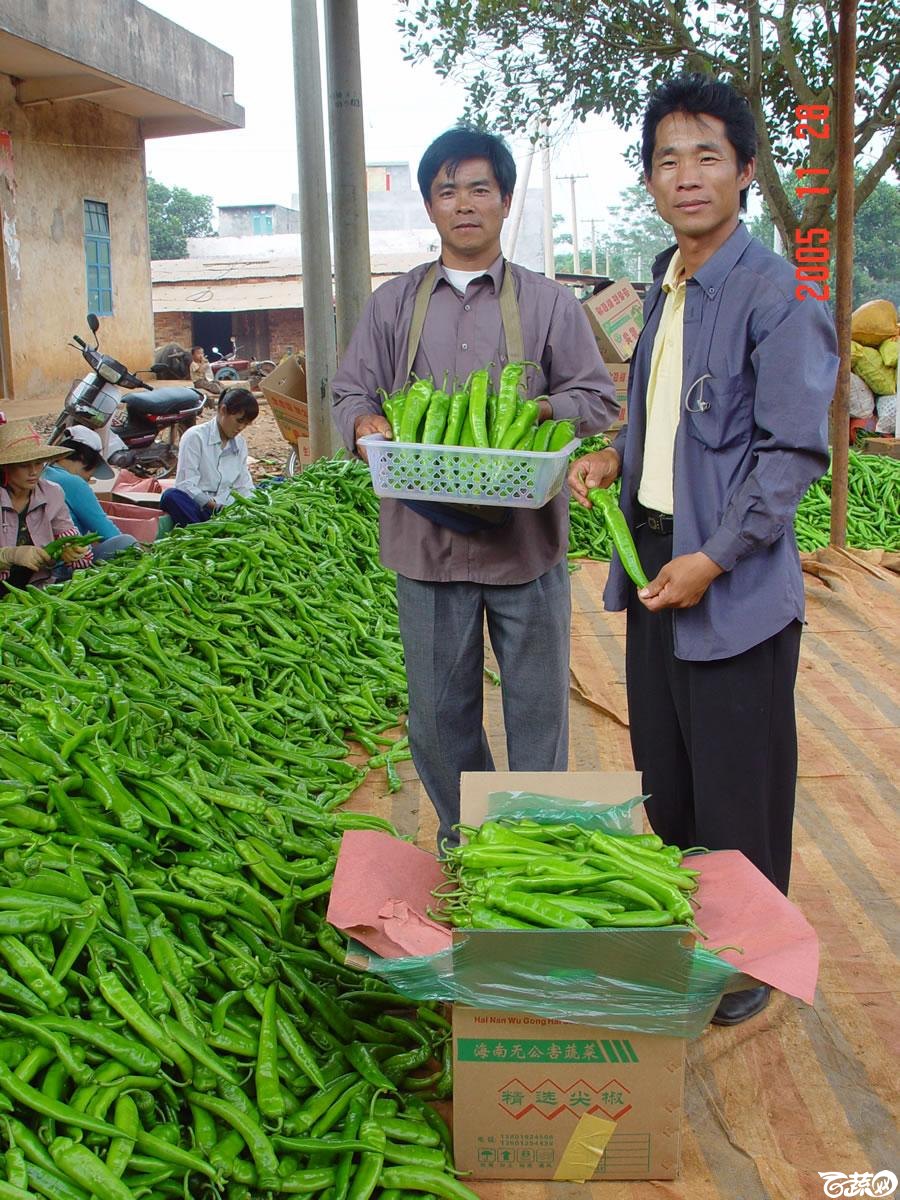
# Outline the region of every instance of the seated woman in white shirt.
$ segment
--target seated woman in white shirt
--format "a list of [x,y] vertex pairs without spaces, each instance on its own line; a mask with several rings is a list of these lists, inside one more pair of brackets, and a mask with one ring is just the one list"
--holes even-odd
[[248,389],[235,388],[226,390],[220,401],[215,419],[189,429],[181,436],[175,483],[174,487],[164,490],[160,498],[160,505],[177,526],[206,520],[230,502],[234,493],[245,496],[252,494],[254,487],[247,464],[248,446],[240,431],[248,427],[259,414],[258,402]]

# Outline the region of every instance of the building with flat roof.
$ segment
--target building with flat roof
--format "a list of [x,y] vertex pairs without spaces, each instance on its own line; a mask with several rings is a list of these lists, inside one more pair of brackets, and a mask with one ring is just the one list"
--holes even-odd
[[83,374],[81,359],[66,345],[73,332],[85,332],[85,314],[92,310],[101,317],[103,349],[135,369],[150,365],[154,349],[144,150],[145,139],[243,127],[243,110],[235,101],[232,56],[133,0],[0,0],[0,381],[8,417],[18,403],[45,396],[61,403],[73,376]]

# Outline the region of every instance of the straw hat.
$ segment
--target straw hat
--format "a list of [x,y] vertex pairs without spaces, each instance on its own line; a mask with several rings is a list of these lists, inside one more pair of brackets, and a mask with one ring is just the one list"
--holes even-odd
[[12,465],[37,461],[51,461],[69,455],[72,451],[44,443],[30,422],[23,420],[7,421],[0,413],[0,465]]

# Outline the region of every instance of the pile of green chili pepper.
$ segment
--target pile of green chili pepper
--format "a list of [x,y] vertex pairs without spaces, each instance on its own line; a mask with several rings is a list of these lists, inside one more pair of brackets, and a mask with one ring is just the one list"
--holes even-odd
[[[848,453],[847,544],[850,548],[900,550],[900,461],[885,456],[852,452]],[[831,470],[810,487],[799,505],[795,521],[795,530],[798,547],[802,552],[810,552],[828,545],[830,540],[831,500]]]
[[574,424],[568,419],[538,422],[539,399],[521,399],[520,393],[530,362],[510,362],[502,369],[497,390],[493,390],[491,373],[488,367],[473,371],[464,384],[435,388],[431,379],[419,379],[392,395],[382,394],[382,408],[391,425],[394,440],[401,443],[455,446],[535,452],[558,452],[575,438]]
[[479,929],[561,929],[648,928],[674,924],[695,927],[690,896],[696,890],[698,873],[683,865],[683,851],[667,845],[655,834],[615,835],[602,830],[588,830],[571,823],[548,824],[530,820],[488,820],[479,827],[459,827],[467,841],[447,852],[443,863],[448,882],[437,891],[442,906],[432,915],[458,926]]
[[[222,515],[55,587],[12,595],[0,607],[0,1196],[67,1200],[224,1196],[231,1200],[318,1193],[332,1200],[366,1200],[378,1189],[473,1199],[450,1171],[448,1130],[427,1101],[448,1096],[451,1084],[450,1027],[435,1006],[415,1004],[345,965],[344,943],[324,918],[340,836],[348,828],[392,828],[375,817],[339,809],[369,768],[390,767],[409,752],[393,731],[407,702],[391,577],[377,564],[377,506],[360,463],[326,460],[289,483],[230,506]],[[370,755],[366,768],[346,761],[351,740]]]
[[[847,543],[851,548],[900,550],[900,461],[885,456],[852,452],[849,456],[848,486]],[[829,545],[831,512],[831,471],[811,485],[798,506],[794,526],[798,549],[802,552],[811,552]],[[614,543],[605,522],[597,520],[593,513],[571,499],[569,558],[609,561]],[[571,457],[571,462],[586,453],[604,448],[607,442],[603,437],[584,440]],[[611,497],[618,499],[620,485],[618,481],[608,490]]]

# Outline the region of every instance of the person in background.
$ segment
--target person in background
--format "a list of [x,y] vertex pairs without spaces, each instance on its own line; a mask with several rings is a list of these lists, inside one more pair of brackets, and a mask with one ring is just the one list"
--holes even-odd
[[159,504],[178,526],[206,520],[230,502],[234,493],[244,496],[252,495],[254,487],[247,463],[248,445],[241,432],[255,420],[259,412],[259,403],[248,389],[232,388],[222,395],[215,419],[188,429],[180,439],[175,486],[162,491]]
[[103,510],[90,484],[91,478],[104,479],[114,478],[115,473],[102,456],[102,442],[99,434],[94,430],[78,425],[67,428],[60,446],[69,452],[67,456],[48,465],[44,471],[44,478],[61,487],[67,504],[80,533],[99,533],[103,540],[92,546],[94,561],[102,561],[138,543],[132,535],[120,531]]
[[[63,491],[59,486],[40,477],[45,465],[70,454],[70,450],[45,444],[32,425],[24,420],[8,421],[0,412],[0,596],[13,588],[23,588],[29,585],[42,586],[51,580],[54,563],[43,547],[61,537],[76,536],[79,532],[67,507]],[[78,549],[71,547],[62,551],[61,562],[75,569],[87,567],[94,561],[90,547]]]
[[207,393],[212,396],[218,396],[222,391],[221,384],[214,378],[212,369],[202,346],[193,346],[190,368],[190,375],[192,386],[196,389]]
[[[792,519],[808,486],[828,468],[828,413],[838,366],[834,325],[825,303],[797,298],[794,265],[754,239],[739,219],[755,171],[757,136],[750,104],[731,87],[703,74],[674,78],[652,96],[644,116],[642,155],[646,185],[678,243],[657,258],[628,382],[628,422],[610,447],[577,460],[568,477],[576,499],[589,508],[588,491],[621,480],[621,504],[650,584],[636,589],[614,554],[604,598],[607,610],[627,610],[626,679],[632,747],[653,831],[676,846],[739,850],[786,895],[789,883],[797,761],[794,692],[804,611],[804,587]],[[712,1021],[731,1026],[751,1017],[767,1005],[770,989],[763,984],[724,996]]]
[[[380,501],[381,563],[396,572],[399,616],[409,687],[409,736],[415,766],[439,818],[438,848],[458,842],[460,772],[493,770],[493,757],[483,725],[484,620],[499,664],[510,770],[566,770],[568,751],[569,656],[571,608],[567,555],[569,523],[568,496],[563,490],[540,509],[504,508],[460,513],[446,505]],[[494,384],[507,361],[531,362],[527,395],[540,399],[540,420],[569,418],[581,437],[604,431],[618,413],[613,386],[582,308],[570,289],[503,258],[500,231],[509,212],[516,179],[515,161],[502,137],[460,126],[439,136],[424,153],[417,175],[426,210],[441,239],[440,259],[382,284],[372,296],[333,379],[334,419],[348,449],[365,457],[365,435],[392,435],[377,396],[404,387],[411,376],[464,381],[474,369],[492,367]]]

